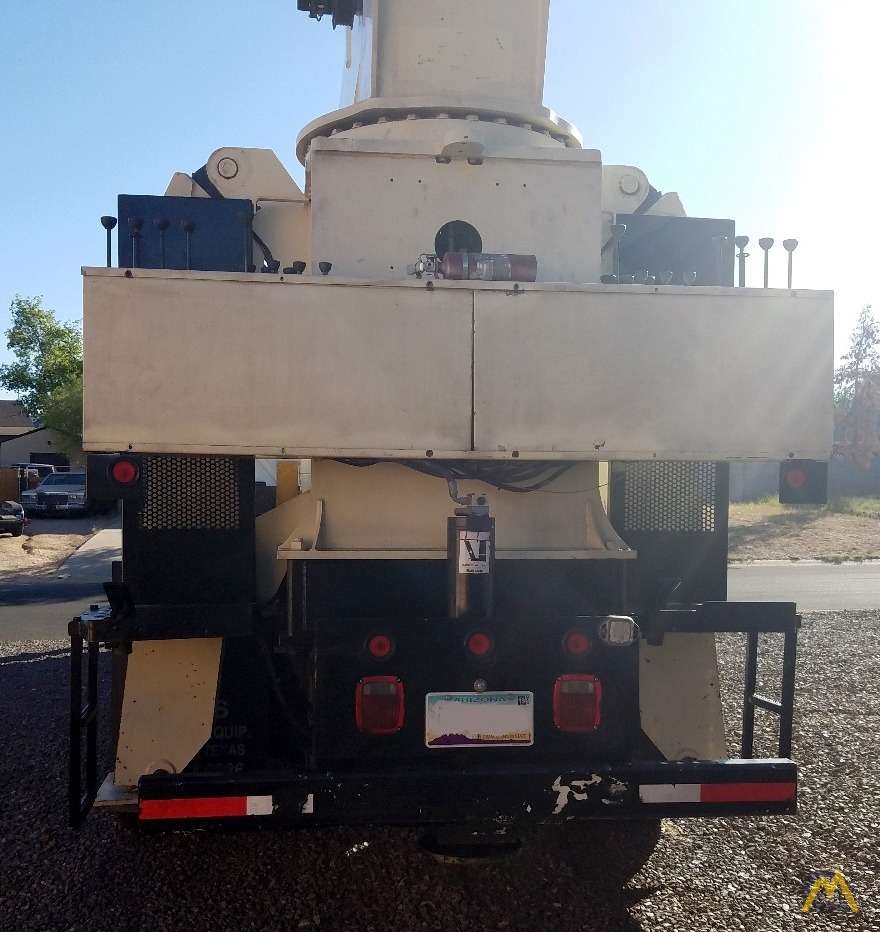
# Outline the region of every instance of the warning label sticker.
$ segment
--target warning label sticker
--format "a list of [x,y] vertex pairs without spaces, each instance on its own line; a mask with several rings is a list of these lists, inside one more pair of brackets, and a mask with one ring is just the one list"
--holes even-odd
[[464,574],[489,574],[490,546],[490,532],[484,531],[459,531],[459,549],[458,572]]

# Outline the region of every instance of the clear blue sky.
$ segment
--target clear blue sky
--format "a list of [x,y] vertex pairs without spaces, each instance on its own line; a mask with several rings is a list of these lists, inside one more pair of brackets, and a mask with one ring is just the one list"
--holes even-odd
[[[544,103],[580,129],[586,146],[601,149],[604,162],[638,165],[660,191],[678,191],[690,216],[732,217],[754,243],[749,284],[761,284],[759,236],[797,237],[794,286],[836,290],[837,353],[843,352],[861,306],[877,301],[877,220],[880,210],[873,129],[878,86],[874,47],[880,21],[875,5],[847,0],[742,0],[730,4],[707,0],[631,0],[626,4],[553,0]],[[81,266],[105,263],[100,214],[115,214],[117,193],[162,193],[174,171],[194,171],[221,145],[273,148],[300,183],[303,172],[293,153],[300,127],[338,106],[344,33],[297,12],[295,0],[152,0],[148,5],[106,0],[7,2],[0,13],[0,334],[9,327],[8,305],[15,294],[40,295],[63,321],[81,317]],[[771,284],[785,286],[785,254],[779,244],[771,254]],[[0,336],[0,364],[11,360]]]

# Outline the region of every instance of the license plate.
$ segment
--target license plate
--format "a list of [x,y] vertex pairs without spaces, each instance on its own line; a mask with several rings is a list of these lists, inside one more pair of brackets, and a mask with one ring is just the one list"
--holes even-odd
[[426,697],[426,746],[430,748],[494,747],[532,746],[534,739],[534,697],[532,692],[514,691],[510,692],[485,692],[429,693]]

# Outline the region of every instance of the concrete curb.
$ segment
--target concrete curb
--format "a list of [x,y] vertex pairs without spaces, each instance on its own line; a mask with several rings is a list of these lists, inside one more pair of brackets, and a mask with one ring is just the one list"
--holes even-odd
[[67,559],[56,571],[56,578],[65,579],[69,578],[79,583],[102,583],[111,579],[111,565],[113,561],[121,559],[122,547],[122,529],[104,529],[97,532]]

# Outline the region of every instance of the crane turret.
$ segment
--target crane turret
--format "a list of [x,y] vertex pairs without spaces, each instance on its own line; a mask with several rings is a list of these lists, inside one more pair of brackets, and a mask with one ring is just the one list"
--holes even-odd
[[297,154],[303,162],[314,137],[342,134],[346,137],[392,139],[452,138],[457,133],[491,146],[493,139],[503,144],[538,145],[581,147],[579,132],[542,104],[550,0],[483,0],[478,5],[466,0],[448,0],[441,5],[405,0],[362,0],[339,3],[301,1],[298,7],[314,16],[332,15],[334,24],[350,25],[346,40],[346,58],[340,109],[315,120],[302,130],[297,143]]

